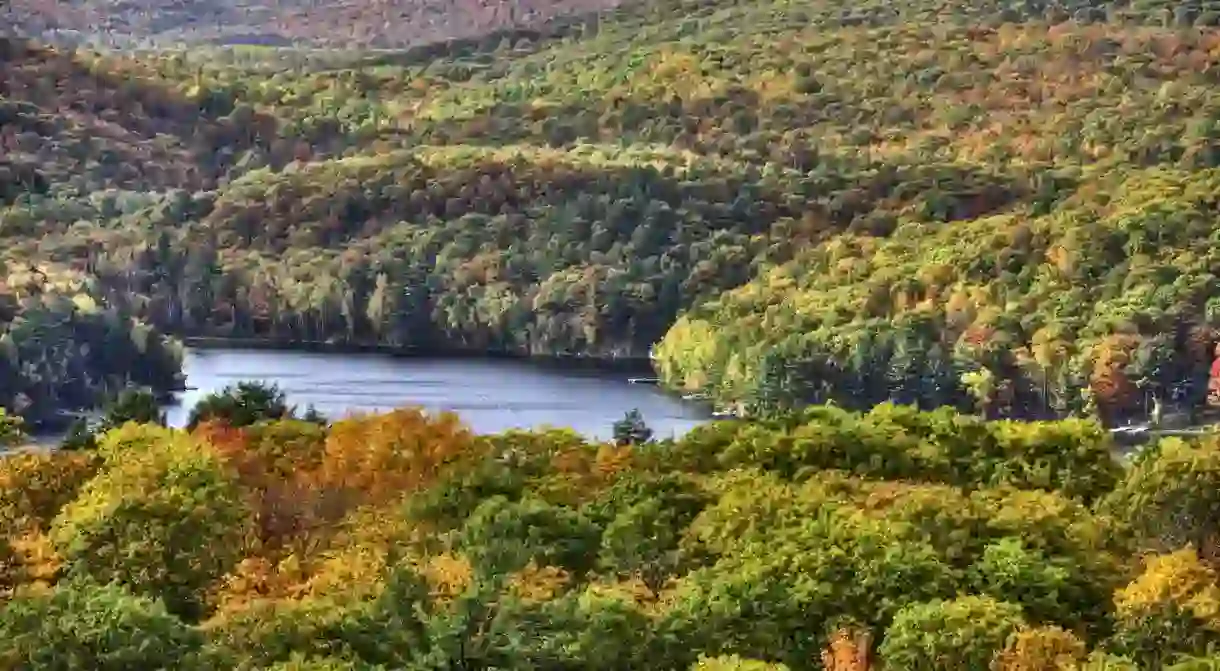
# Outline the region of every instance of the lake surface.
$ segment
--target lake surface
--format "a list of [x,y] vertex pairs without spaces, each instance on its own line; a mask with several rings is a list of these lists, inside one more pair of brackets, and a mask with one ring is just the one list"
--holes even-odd
[[169,426],[185,426],[191,408],[205,395],[241,381],[260,381],[277,384],[301,411],[311,404],[331,420],[355,413],[385,411],[406,406],[420,406],[429,411],[453,411],[478,433],[493,433],[515,428],[566,427],[593,438],[608,439],[612,434],[612,424],[637,407],[658,438],[678,436],[709,419],[707,408],[666,395],[653,385],[628,384],[628,378],[648,373],[594,371],[580,367],[497,359],[452,359],[402,358],[373,354],[320,353],[208,348],[187,350],[183,366],[189,391],[179,394],[179,402],[167,409]]

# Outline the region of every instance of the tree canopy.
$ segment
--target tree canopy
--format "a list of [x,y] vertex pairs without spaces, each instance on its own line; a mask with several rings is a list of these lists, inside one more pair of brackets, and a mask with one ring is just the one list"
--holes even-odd
[[[33,670],[73,667],[407,669],[425,668],[712,669],[1114,669],[1206,664],[1220,636],[1220,550],[1214,534],[1193,532],[1209,509],[1208,464],[1220,446],[1214,439],[1167,439],[1129,466],[1118,465],[1096,424],[1076,420],[1040,423],[988,422],[964,415],[883,407],[867,415],[826,408],[715,423],[675,440],[596,444],[560,430],[475,436],[450,415],[432,415],[410,408],[326,424],[269,416],[235,426],[216,416],[190,431],[130,422],[101,434],[96,451],[0,456],[0,634],[0,660]],[[1133,506],[1151,482],[1165,504]]]

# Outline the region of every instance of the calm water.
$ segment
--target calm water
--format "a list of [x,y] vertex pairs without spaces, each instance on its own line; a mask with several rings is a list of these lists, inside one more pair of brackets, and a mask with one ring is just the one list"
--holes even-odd
[[632,408],[638,408],[658,438],[680,435],[709,418],[706,409],[665,395],[652,385],[629,385],[627,378],[640,373],[612,373],[504,360],[442,359],[409,359],[370,354],[310,353],[231,349],[188,350],[184,363],[187,386],[196,388],[180,394],[180,402],[167,410],[170,426],[185,426],[190,408],[203,396],[241,381],[261,381],[278,384],[289,400],[303,411],[310,403],[332,420],[357,412],[385,411],[404,406],[421,406],[430,411],[448,410],[457,413],[475,432],[492,433],[514,428],[569,427],[593,438],[610,438],[612,424]]

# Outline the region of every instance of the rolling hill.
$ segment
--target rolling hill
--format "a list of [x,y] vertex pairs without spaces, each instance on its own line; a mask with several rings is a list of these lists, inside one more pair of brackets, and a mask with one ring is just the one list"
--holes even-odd
[[1093,411],[1115,420],[1144,413],[1155,403],[1203,404],[1217,331],[1212,183],[1220,157],[1216,86],[1220,38],[1211,4],[869,2],[668,0],[391,51],[195,47],[123,52],[24,46],[2,84],[8,168],[0,226],[10,260],[43,264],[50,274],[87,282],[107,301],[125,303],[156,328],[177,333],[348,342],[545,355],[643,356],[659,341],[657,365],[669,385],[762,407],[819,399],[864,407],[888,398],[1022,417]]

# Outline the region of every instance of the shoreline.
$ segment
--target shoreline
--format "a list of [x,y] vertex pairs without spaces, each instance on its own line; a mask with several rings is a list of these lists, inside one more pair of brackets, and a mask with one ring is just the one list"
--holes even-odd
[[496,349],[478,350],[455,348],[396,346],[374,343],[359,343],[291,340],[285,339],[191,336],[178,338],[185,347],[200,350],[235,349],[333,354],[376,354],[405,359],[500,360],[525,362],[547,366],[572,365],[598,370],[617,371],[653,371],[651,358],[644,356],[623,356],[550,353],[552,354],[525,354]]
[[[523,354],[499,350],[477,350],[458,348],[401,347],[375,343],[360,343],[210,336],[185,336],[169,334],[186,348],[203,351],[231,349],[291,353],[342,354],[371,354],[391,357],[396,359],[479,360],[513,361],[548,368],[575,368],[593,372],[635,374],[651,378],[655,373],[649,357],[569,354]],[[26,429],[30,437],[61,437],[76,419],[97,412],[99,408],[81,408],[61,411],[35,420],[27,420]],[[166,405],[174,403],[178,394],[194,389],[183,376],[177,384],[153,389],[159,403]]]

